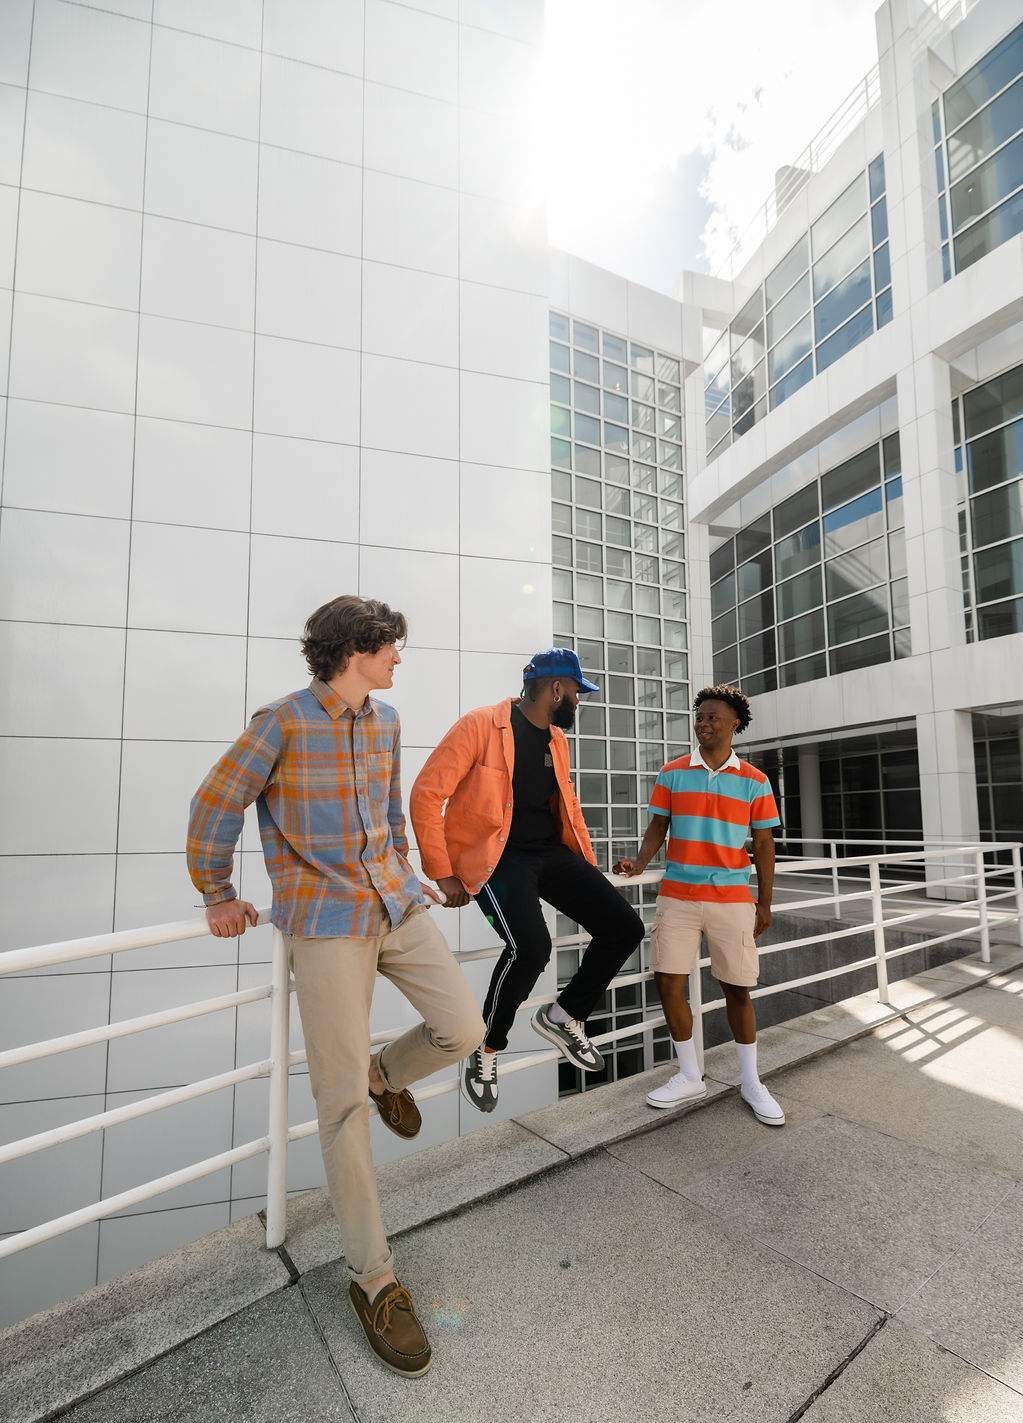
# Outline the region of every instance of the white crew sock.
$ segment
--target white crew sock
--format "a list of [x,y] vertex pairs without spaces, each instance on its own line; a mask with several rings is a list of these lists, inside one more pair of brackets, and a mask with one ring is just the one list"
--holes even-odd
[[563,1024],[571,1021],[571,1016],[563,1009],[559,1003],[555,1002],[550,1005],[548,1010],[548,1014],[551,1021],[557,1024]]
[[739,1060],[741,1075],[741,1085],[750,1089],[759,1084],[759,1078],[757,1064],[757,1046],[756,1041],[750,1044],[735,1043]]
[[672,1039],[672,1040],[682,1074],[689,1080],[696,1082],[701,1080],[701,1075],[694,1038],[682,1041]]

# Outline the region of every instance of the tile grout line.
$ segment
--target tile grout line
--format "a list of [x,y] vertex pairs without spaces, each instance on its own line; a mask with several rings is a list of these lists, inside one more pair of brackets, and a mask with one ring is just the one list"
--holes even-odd
[[296,1284],[299,1295],[328,1360],[329,1365],[337,1380],[340,1390],[355,1423],[361,1423],[361,1418],[345,1382],[342,1374],[315,1312],[312,1308],[304,1291],[301,1279],[297,1279]]
[[820,1387],[800,1406],[790,1416],[786,1423],[799,1423],[814,1403],[832,1386],[848,1367],[871,1342],[887,1324],[890,1318],[889,1313],[884,1313],[875,1323],[841,1363],[827,1376]]

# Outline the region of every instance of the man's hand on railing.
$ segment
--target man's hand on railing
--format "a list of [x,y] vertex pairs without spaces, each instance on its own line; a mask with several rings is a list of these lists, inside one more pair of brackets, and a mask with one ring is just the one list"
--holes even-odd
[[211,934],[216,937],[232,937],[242,935],[249,924],[255,926],[258,921],[258,911],[251,903],[237,898],[206,907],[206,914]]
[[437,884],[444,896],[444,902],[447,907],[462,907],[469,903],[470,897],[460,880],[455,875],[437,880]]
[[622,858],[615,862],[612,868],[612,873],[630,877],[642,874],[646,868],[645,862],[628,858]]

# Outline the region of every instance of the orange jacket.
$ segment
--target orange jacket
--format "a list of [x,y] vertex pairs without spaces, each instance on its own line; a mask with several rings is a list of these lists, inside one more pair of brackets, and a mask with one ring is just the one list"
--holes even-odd
[[[511,723],[511,698],[492,706],[480,708],[461,716],[431,754],[413,785],[408,805],[425,874],[435,881],[456,875],[469,893],[476,894],[495,869],[505,846],[512,816],[512,777],[514,762],[514,739]],[[563,843],[593,865],[596,861],[570,774],[568,741],[562,729],[551,727],[551,752],[559,792],[555,812]]]

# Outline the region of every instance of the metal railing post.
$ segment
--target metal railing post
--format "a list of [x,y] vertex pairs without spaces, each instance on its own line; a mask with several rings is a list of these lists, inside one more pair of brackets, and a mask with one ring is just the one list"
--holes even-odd
[[872,922],[879,1002],[889,1005],[890,1000],[883,915],[883,903],[881,895],[879,864],[877,859],[870,859],[869,868]]
[[981,958],[984,963],[991,963],[991,957],[990,936],[986,884],[986,869],[984,857],[985,851],[982,849],[976,852],[976,878],[981,949]]
[[837,919],[842,917],[841,908],[837,854],[837,842],[830,841],[830,853],[832,868],[832,886],[834,897],[834,914]]
[[1012,871],[1015,894],[1017,925],[1017,940],[1023,946],[1023,865],[1021,865],[1021,847],[1018,843],[1011,848]]
[[266,1220],[266,1243],[268,1249],[274,1249],[283,1244],[286,1233],[289,1058],[290,984],[288,952],[283,934],[275,929],[273,935],[272,968],[269,1115],[268,1129],[269,1145]]

